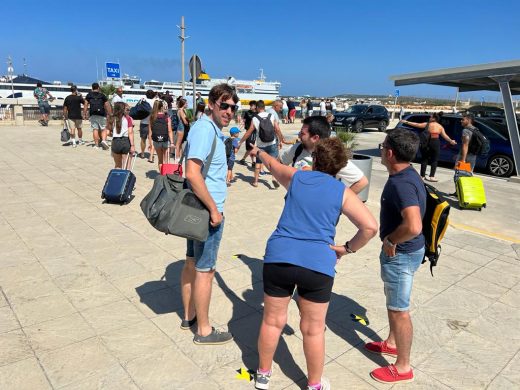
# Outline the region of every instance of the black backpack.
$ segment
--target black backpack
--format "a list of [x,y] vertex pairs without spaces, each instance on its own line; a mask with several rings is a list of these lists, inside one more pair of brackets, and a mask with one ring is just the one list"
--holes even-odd
[[232,146],[233,141],[231,137],[227,137],[224,142],[226,154],[226,158],[229,159],[232,154],[233,150],[233,144]]
[[146,118],[150,115],[152,111],[152,107],[151,106],[145,99],[141,99],[135,106],[131,108],[129,113],[132,118],[133,119],[138,120],[142,120]]
[[489,140],[485,137],[479,129],[475,127],[470,129],[472,132],[472,136],[469,143],[468,148],[469,153],[477,156],[482,155],[488,155],[490,148],[490,144]]
[[275,138],[275,131],[274,126],[270,119],[272,114],[270,112],[266,118],[262,118],[258,115],[254,116],[259,120],[259,124],[258,135],[261,141],[264,142],[272,142]]
[[90,93],[89,106],[90,104],[89,111],[90,115],[95,115],[104,116],[106,115],[105,108],[105,103],[106,99],[104,95],[103,94],[99,92],[94,92],[96,93]]

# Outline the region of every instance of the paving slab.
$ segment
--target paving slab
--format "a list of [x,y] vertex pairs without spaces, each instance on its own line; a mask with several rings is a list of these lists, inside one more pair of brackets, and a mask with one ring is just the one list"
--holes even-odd
[[[198,346],[193,343],[193,331],[179,329],[183,312],[180,294],[180,277],[185,256],[185,240],[156,232],[141,214],[139,203],[151,187],[155,166],[138,159],[135,170],[137,182],[133,200],[125,206],[103,204],[99,196],[108,171],[114,166],[109,153],[88,146],[64,147],[58,142],[59,127],[2,127],[0,134],[0,389],[142,389],[253,389],[253,383],[235,378],[237,369],[258,367],[257,340],[263,309],[262,260],[266,244],[283,208],[285,191],[272,189],[269,175],[263,177],[263,184],[254,189],[250,184],[253,173],[249,166],[234,165],[237,179],[230,188],[226,205],[226,227],[219,252],[210,311],[211,324],[234,333],[234,342],[218,347]],[[519,185],[482,175],[490,204],[481,212],[458,210],[452,199],[451,225],[444,238],[442,255],[432,278],[426,265],[417,272],[412,295],[411,314],[415,330],[412,359],[416,377],[414,382],[401,387],[413,389],[519,388],[520,312],[520,203],[516,201]],[[380,365],[394,362],[365,352],[362,347],[366,341],[383,339],[389,333],[384,293],[379,271],[380,240],[374,239],[361,251],[339,262],[327,318],[325,373],[334,388],[372,389],[389,387],[371,380],[369,372]],[[288,320],[276,351],[272,389],[298,389],[305,386],[306,368],[296,303],[289,303]],[[374,215],[379,216],[379,198],[388,175],[378,159],[377,145],[385,134],[368,130],[359,135],[359,150],[374,156],[369,200],[365,203]],[[453,192],[452,170],[440,167],[438,188],[445,192]],[[337,241],[343,242],[354,234],[355,228],[343,217],[337,226]],[[301,125],[282,125],[286,138],[295,138]],[[366,326],[352,321],[351,314],[365,315],[371,322]],[[28,143],[16,135],[21,131],[36,142]]]

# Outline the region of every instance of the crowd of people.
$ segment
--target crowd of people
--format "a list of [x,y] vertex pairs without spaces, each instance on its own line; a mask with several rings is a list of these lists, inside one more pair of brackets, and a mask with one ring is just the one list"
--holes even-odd
[[[320,115],[313,115],[306,102],[300,102],[306,109],[297,143],[293,144],[285,140],[279,126],[285,112],[283,100],[275,101],[269,110],[262,100],[252,102],[241,117],[244,133],[239,139],[240,127],[231,127],[229,137],[222,132],[237,115],[239,99],[234,89],[226,83],[211,88],[207,101],[193,101],[194,110],[189,110],[184,97],[160,96],[148,90],[145,99],[152,107],[151,114],[140,122],[140,157],[153,162],[155,153],[160,167],[174,150],[175,158],[185,155],[185,176],[193,192],[208,209],[211,218],[207,241],[186,240],[186,259],[181,275],[181,290],[184,313],[180,326],[183,330],[194,329],[193,342],[198,345],[220,345],[234,340],[232,333],[214,328],[209,322],[209,307],[219,248],[225,225],[224,208],[228,187],[233,180],[233,165],[240,148],[245,142],[246,152],[238,162],[245,164],[249,156],[254,167],[253,187],[257,187],[263,166],[271,173],[273,188],[286,188],[285,204],[276,227],[266,244],[263,269],[264,309],[258,340],[259,365],[255,377],[256,389],[269,389],[273,359],[281,333],[287,321],[287,307],[292,298],[296,298],[301,317],[300,326],[307,365],[307,390],[330,389],[330,384],[323,376],[325,349],[325,320],[334,282],[335,266],[344,256],[351,256],[361,249],[379,232],[381,247],[379,258],[389,320],[389,334],[385,340],[369,342],[364,346],[368,352],[395,357],[396,363],[374,369],[370,374],[373,379],[385,383],[407,382],[413,380],[410,355],[413,334],[409,308],[414,275],[423,258],[425,245],[422,233],[422,218],[425,212],[426,194],[422,179],[426,168],[417,173],[410,163],[419,149],[419,137],[410,131],[399,128],[388,134],[380,146],[382,163],[390,174],[381,197],[379,224],[357,194],[368,185],[368,180],[356,166],[349,162],[350,152],[338,138],[332,136],[327,114],[335,110],[324,101]],[[84,99],[73,86],[64,104],[64,115],[70,126],[73,145],[82,143],[82,120],[89,118],[94,136],[95,147],[107,149],[109,135],[115,167],[121,167],[124,155],[135,152],[133,124],[128,105],[122,101],[122,90],[118,88],[111,104],[95,84]],[[346,240],[336,237],[336,226],[342,214],[356,227],[353,236]],[[445,136],[434,115],[428,125],[433,145],[435,136]],[[217,142],[205,179],[200,171],[209,158],[215,137]],[[280,154],[283,144],[292,145]],[[430,180],[436,176],[433,165]],[[289,122],[292,117],[290,108],[287,113]]]

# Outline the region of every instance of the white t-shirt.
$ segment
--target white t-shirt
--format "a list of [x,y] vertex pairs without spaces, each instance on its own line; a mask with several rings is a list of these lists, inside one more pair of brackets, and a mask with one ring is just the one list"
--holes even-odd
[[287,102],[284,100],[282,100],[282,109],[288,109]]
[[[269,112],[264,111],[257,114],[260,118],[267,118],[269,114],[271,114],[271,118],[270,119],[274,126],[277,121],[278,123],[278,116],[270,112]],[[256,145],[259,147],[264,147],[276,144],[277,138],[275,133],[274,141],[270,142],[263,142],[260,138],[258,134],[256,140]],[[254,116],[252,122],[255,128],[258,132],[260,122],[256,116]]]
[[[355,165],[354,161],[350,160],[345,167],[340,170],[336,176],[336,178],[341,180],[347,187],[350,187],[361,179],[364,175],[362,171]],[[297,157],[296,162],[294,167],[298,169],[302,169],[306,167],[312,168],[312,154],[304,148],[301,154]],[[299,143],[297,143],[281,154],[280,158],[283,164],[291,166]]]
[[333,101],[331,102],[332,110],[336,110],[337,106],[335,101]]
[[320,110],[321,112],[325,112],[326,110],[326,104],[323,100],[321,103],[320,101]]
[[273,119],[274,117],[275,123],[279,124],[280,120],[279,114],[272,108],[270,108],[265,111],[266,112],[272,114]]
[[118,135],[117,132],[115,118],[114,118],[112,136],[113,138],[128,137],[128,129],[133,126],[133,122],[131,117],[125,115],[125,116],[122,117],[121,130]]
[[124,99],[118,95],[116,94],[115,94],[112,99],[112,104],[114,104],[118,102],[124,102]]

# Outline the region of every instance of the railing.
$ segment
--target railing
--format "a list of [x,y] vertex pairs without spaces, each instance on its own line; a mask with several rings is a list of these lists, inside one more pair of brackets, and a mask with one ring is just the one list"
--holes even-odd
[[[23,119],[26,120],[38,120],[41,118],[41,114],[38,107],[28,107],[24,106],[23,109]],[[62,107],[51,107],[50,111],[49,116],[50,119],[59,120],[63,119],[63,111]]]
[[3,120],[10,121],[14,120],[14,111],[13,107],[0,107],[0,121]]

